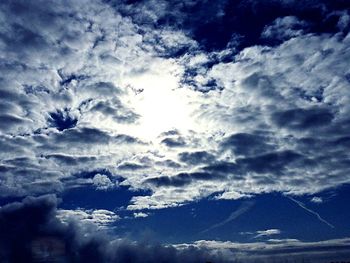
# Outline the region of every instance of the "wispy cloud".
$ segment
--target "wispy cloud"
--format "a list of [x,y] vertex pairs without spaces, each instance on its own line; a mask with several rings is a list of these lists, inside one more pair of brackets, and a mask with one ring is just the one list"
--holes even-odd
[[204,240],[200,240],[190,244],[179,244],[178,247],[188,247],[193,246],[213,249],[219,251],[234,260],[245,262],[261,262],[265,263],[274,262],[284,262],[286,258],[296,262],[303,262],[307,259],[311,262],[320,262],[336,260],[347,260],[350,254],[350,238],[342,238],[313,242],[306,242],[295,239],[270,239],[264,242],[257,242],[243,243],[226,241]]
[[264,230],[256,231],[257,235],[255,236],[254,237],[254,238],[267,237],[273,235],[277,235],[281,233],[282,232],[278,229],[267,229],[269,230]]
[[331,228],[335,228],[335,226],[330,223],[323,218],[316,212],[306,207],[302,202],[295,199],[289,196],[286,197],[288,198],[295,203],[300,207],[310,213],[316,216],[317,219]]
[[253,201],[244,201],[241,205],[224,220],[216,224],[215,224],[208,228],[200,232],[200,234],[202,234],[210,231],[217,228],[221,227],[230,222],[233,221],[248,211],[254,206],[255,202]]

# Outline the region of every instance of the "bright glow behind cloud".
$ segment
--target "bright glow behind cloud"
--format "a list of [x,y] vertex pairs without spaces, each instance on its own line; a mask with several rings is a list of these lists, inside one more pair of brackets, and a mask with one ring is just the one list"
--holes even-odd
[[185,132],[191,129],[195,129],[194,122],[192,116],[193,108],[191,104],[195,95],[193,91],[179,88],[179,76],[172,71],[163,68],[162,72],[147,72],[139,76],[129,78],[124,82],[127,87],[132,90],[130,97],[130,105],[140,117],[139,121],[130,127],[126,127],[127,131],[135,136],[148,140],[154,139],[163,132],[175,129]]

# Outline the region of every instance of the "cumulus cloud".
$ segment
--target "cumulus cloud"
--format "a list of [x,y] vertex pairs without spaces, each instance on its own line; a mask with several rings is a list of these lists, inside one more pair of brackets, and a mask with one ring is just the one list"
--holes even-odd
[[111,181],[107,175],[100,174],[96,174],[93,178],[92,181],[93,183],[96,187],[96,189],[101,190],[106,190],[112,188],[116,186],[116,184],[115,184]]
[[[197,192],[199,198],[210,192],[210,185],[214,190],[222,189],[234,198],[247,194],[275,191],[297,194],[315,193],[327,188],[348,182],[348,152],[347,136],[345,130],[348,125],[348,95],[347,64],[342,62],[346,56],[349,36],[327,35],[304,35],[287,41],[275,48],[261,47],[253,47],[245,49],[236,56],[235,62],[215,64],[207,73],[208,78],[215,78],[226,88],[221,91],[211,91],[209,96],[205,95],[206,100],[202,100],[203,106],[198,112],[198,118],[213,134],[210,143],[216,142],[221,148],[215,148],[216,161],[212,163],[205,163],[198,169],[189,173],[179,173],[145,180],[158,187],[181,187],[187,194],[182,194],[184,200],[190,200]],[[168,191],[152,188],[154,192],[154,201],[161,195],[172,203],[173,197],[165,195]],[[145,197],[131,200],[137,202],[145,202]],[[207,191],[194,191],[198,188],[207,187]],[[227,134],[224,138],[218,138],[218,134]],[[309,70],[313,74],[306,74]],[[180,160],[184,160],[181,153]]]
[[[21,196],[38,193],[63,191],[66,181],[72,184],[75,175],[87,170],[107,169],[116,174],[115,163],[130,158],[137,152],[142,152],[142,145],[147,145],[137,136],[144,132],[129,133],[132,129],[129,125],[139,125],[140,114],[134,109],[132,100],[136,100],[128,79],[148,73],[150,64],[166,62],[166,59],[158,59],[153,55],[157,48],[146,41],[142,42],[142,37],[130,19],[123,17],[110,6],[99,1],[91,2],[88,8],[84,1],[74,3],[40,2],[30,3],[23,1],[5,1],[0,7],[0,17],[4,25],[1,29],[0,55],[3,59],[1,66],[2,76],[0,88],[0,103],[1,113],[0,120],[1,153],[1,195],[6,196]],[[110,188],[106,178],[96,177],[92,184],[98,184],[97,188]],[[190,40],[179,33],[178,35],[171,34],[172,39],[180,43]]]
[[64,222],[68,222],[70,220],[74,220],[86,223],[91,223],[96,225],[100,227],[105,227],[111,224],[120,219],[120,217],[113,212],[108,210],[99,209],[93,210],[86,210],[82,209],[70,210],[61,209],[57,210],[57,217]]
[[[132,197],[128,208],[133,210],[172,207],[213,195],[218,199],[233,199],[277,191],[294,195],[311,194],[349,182],[349,140],[347,132],[349,127],[349,72],[347,63],[349,56],[349,36],[345,25],[348,17],[345,4],[324,1],[307,5],[293,1],[273,1],[274,10],[269,14],[261,13],[269,4],[255,1],[236,3],[229,1],[214,1],[209,3],[152,1],[132,3],[121,1],[119,5],[97,1],[88,4],[84,1],[65,3],[49,2],[5,1],[0,8],[2,25],[0,49],[2,78],[0,88],[0,162],[1,196],[21,196],[61,191],[74,186],[94,185],[98,189],[110,189],[118,177],[123,177],[122,184],[132,190],[147,190],[148,195]],[[254,10],[258,12],[259,28],[243,22]],[[108,176],[94,174],[84,181],[78,174],[105,169],[109,172]],[[262,46],[261,36],[280,40],[270,46]],[[312,10],[322,15],[306,19],[303,10]],[[228,28],[219,26],[229,22],[233,27],[223,33],[215,29]],[[204,10],[216,10],[209,18]],[[330,30],[326,32],[319,25],[329,25]],[[171,23],[174,17],[180,18],[176,23]],[[242,19],[243,23],[236,23],[234,19]]]
[[[0,253],[2,260],[13,262],[32,262],[57,260],[79,262],[87,261],[102,262],[203,262],[211,261],[218,262],[230,262],[230,260],[216,252],[194,246],[190,246],[186,248],[178,248],[147,243],[138,243],[123,239],[113,239],[104,232],[99,231],[90,225],[86,226],[85,221],[96,221],[100,224],[106,224],[111,218],[116,216],[105,210],[97,210],[87,213],[87,211],[77,211],[57,210],[57,199],[53,194],[39,197],[27,197],[21,202],[10,203],[0,208],[0,227],[1,231],[0,244]],[[71,216],[77,220],[64,223],[58,219],[63,217]]]
[[[254,0],[234,1],[99,1],[45,1],[3,0],[0,7],[0,197],[4,200],[47,193],[61,193],[76,187],[91,187],[99,191],[127,189],[132,198],[121,210],[140,222],[153,212],[146,210],[176,207],[206,198],[221,200],[247,198],[264,193],[281,192],[296,205],[331,229],[335,226],[319,213],[307,207],[295,196],[307,194],[313,204],[322,204],[321,191],[349,183],[350,73],[348,64],[350,60],[349,3],[325,0],[306,2],[291,0],[258,1]],[[350,251],[348,238],[316,242],[305,242],[293,239],[277,239],[280,229],[259,230],[250,234],[259,242],[242,244],[232,242],[202,241],[174,246],[139,243],[123,239],[114,239],[103,233],[123,219],[113,211],[87,208],[58,209],[55,195],[28,197],[21,202],[11,203],[0,208],[0,257],[6,261],[50,261],[53,257],[66,261],[123,262],[229,262],[233,260],[269,261],[273,254],[278,261],[292,255],[299,260],[309,255],[317,259],[347,259]],[[247,200],[226,218],[203,230],[207,232],[224,226],[250,210],[255,202]]]

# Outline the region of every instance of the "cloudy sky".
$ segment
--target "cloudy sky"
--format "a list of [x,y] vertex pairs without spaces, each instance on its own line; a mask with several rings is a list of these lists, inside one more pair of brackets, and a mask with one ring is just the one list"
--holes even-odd
[[350,194],[350,3],[346,0],[185,0],[54,0],[1,0],[0,7],[0,256],[6,262],[199,262],[280,262],[287,257],[296,261],[320,262],[350,259]]

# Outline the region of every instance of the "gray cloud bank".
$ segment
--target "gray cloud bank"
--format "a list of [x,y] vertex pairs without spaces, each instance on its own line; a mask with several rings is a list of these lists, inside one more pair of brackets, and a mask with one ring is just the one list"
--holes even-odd
[[182,249],[178,249],[172,246],[167,246],[151,244],[146,241],[142,243],[138,243],[122,239],[111,239],[106,233],[99,231],[92,226],[86,225],[81,221],[69,221],[64,223],[57,218],[57,199],[53,194],[39,197],[27,197],[21,202],[11,203],[0,208],[0,228],[1,232],[0,243],[0,257],[3,262],[126,262],[134,263],[141,262],[206,262],[210,261],[215,262],[229,262],[229,260],[219,253],[194,246]]
[[[204,262],[258,262],[283,262],[286,257],[297,261],[308,260],[315,262],[321,262],[326,259],[334,260],[343,259],[350,255],[350,242],[348,238],[316,242],[304,242],[290,239],[286,240],[271,239],[266,242],[240,243],[213,241],[197,241],[192,244],[182,244],[165,246],[147,242],[135,242],[124,239],[113,239],[105,232],[99,230],[85,221],[75,221],[74,218],[61,220],[61,215],[57,209],[58,200],[55,195],[46,195],[38,197],[27,197],[20,202],[10,203],[0,208],[0,256],[3,262],[128,262]],[[268,231],[276,233],[275,229],[274,230],[260,231],[264,234]],[[104,213],[107,211],[98,211],[99,214]],[[101,216],[97,219],[107,219]],[[63,212],[68,213],[68,209]]]

